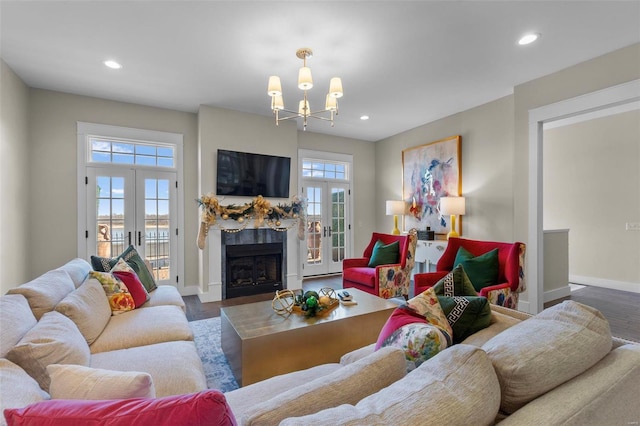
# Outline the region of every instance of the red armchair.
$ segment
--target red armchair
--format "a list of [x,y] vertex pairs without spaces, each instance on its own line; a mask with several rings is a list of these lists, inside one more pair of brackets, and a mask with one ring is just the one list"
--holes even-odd
[[[371,241],[360,258],[343,259],[343,288],[356,288],[366,292],[386,299],[399,296],[408,297],[411,275],[414,264],[417,239],[417,231],[413,229],[406,235],[397,235],[373,233]],[[375,244],[379,239],[386,245],[399,240],[399,262],[395,264],[380,265],[373,268],[368,265]]]
[[478,295],[488,298],[490,303],[516,309],[519,293],[526,289],[524,266],[524,261],[526,245],[520,242],[510,243],[473,240],[453,237],[448,240],[447,247],[437,263],[435,272],[418,274],[414,275],[414,287],[416,295],[434,285],[453,269],[455,259],[460,247],[463,247],[473,255],[478,256],[497,248],[498,252],[499,271],[497,285],[482,288]]

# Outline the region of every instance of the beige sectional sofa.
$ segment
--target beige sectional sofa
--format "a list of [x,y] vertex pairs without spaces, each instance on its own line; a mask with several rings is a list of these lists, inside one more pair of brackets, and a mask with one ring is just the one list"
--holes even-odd
[[[491,325],[454,345],[407,373],[404,351],[388,346],[375,352],[373,344],[344,355],[339,362],[278,376],[224,394],[239,425],[480,425],[626,425],[640,422],[640,345],[611,337],[606,319],[594,309],[572,302],[565,302],[534,316],[492,305]],[[103,393],[96,395],[91,387],[94,374],[105,380],[104,372],[127,372],[128,386],[139,392],[139,397],[185,394],[205,390],[206,380],[184,312],[184,303],[174,288],[160,286],[142,308],[115,316],[107,315],[103,305],[97,304],[97,287],[86,279],[90,266],[84,260],[76,259],[0,297],[0,408],[21,407],[70,391],[87,399],[111,396]],[[116,383],[124,383],[121,373]]]
[[[83,259],[74,259],[61,267],[46,273],[27,283],[12,289],[0,298],[0,408],[24,407],[30,403],[50,398],[48,393],[66,395],[70,392],[85,392],[90,384],[91,372],[115,371],[120,372],[131,372],[130,384],[141,388],[141,396],[154,396],[159,397],[197,392],[206,389],[206,380],[203,369],[184,310],[184,303],[176,288],[169,286],[161,286],[149,293],[150,299],[138,309],[112,316],[105,293],[98,281],[87,276],[92,266]],[[51,364],[71,364],[89,368],[71,371],[60,369],[56,371],[46,369]],[[125,381],[128,375],[121,375]],[[116,382],[122,387],[122,380]]]
[[339,364],[329,364],[272,378],[226,393],[227,401],[239,423],[245,425],[488,425],[499,423],[507,425],[626,425],[640,422],[640,345],[611,337],[606,319],[595,309],[569,301],[548,309],[533,317],[516,311],[492,305],[492,320],[490,326],[438,354],[407,374],[403,351],[388,347],[375,352],[372,345],[345,355]]

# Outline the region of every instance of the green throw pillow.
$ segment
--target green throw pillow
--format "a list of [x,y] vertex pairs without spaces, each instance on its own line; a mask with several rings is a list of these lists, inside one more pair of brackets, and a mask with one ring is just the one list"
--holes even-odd
[[395,264],[398,263],[399,253],[399,243],[400,242],[396,241],[385,246],[381,240],[377,240],[375,244],[372,253],[371,257],[369,261],[368,266],[373,268],[374,267],[381,265]]
[[489,326],[491,319],[491,312],[490,305],[487,298],[483,297],[467,296],[456,296],[452,297],[442,296],[438,296],[438,300],[442,308],[453,331],[453,344],[459,343],[471,335]]
[[434,285],[434,290],[437,295],[450,297],[457,296],[477,296],[477,293],[469,278],[465,272],[463,266],[459,265]]
[[474,256],[468,251],[461,246],[456,255],[454,266],[462,265],[475,290],[479,291],[483,288],[497,284],[499,270],[498,249],[492,250],[479,256]]
[[133,245],[130,245],[121,255],[115,258],[107,258],[95,256],[91,256],[91,265],[95,271],[104,272],[110,272],[113,267],[115,266],[119,259],[123,259],[134,271],[147,291],[148,292],[155,290],[157,286],[153,277],[143,260],[135,249]]

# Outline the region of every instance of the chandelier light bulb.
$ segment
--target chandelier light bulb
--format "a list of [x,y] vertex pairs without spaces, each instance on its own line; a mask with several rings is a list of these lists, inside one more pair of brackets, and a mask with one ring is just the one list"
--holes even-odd
[[279,77],[277,76],[270,76],[269,78],[268,89],[268,95],[273,97],[274,96],[281,96],[282,94],[281,82]]

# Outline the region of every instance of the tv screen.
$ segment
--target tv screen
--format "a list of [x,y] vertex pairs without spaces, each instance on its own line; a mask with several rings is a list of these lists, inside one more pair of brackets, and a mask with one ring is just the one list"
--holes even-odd
[[260,195],[264,197],[283,198],[289,198],[290,164],[290,158],[224,150],[218,150],[217,161],[217,195],[242,196],[249,196],[254,197]]

